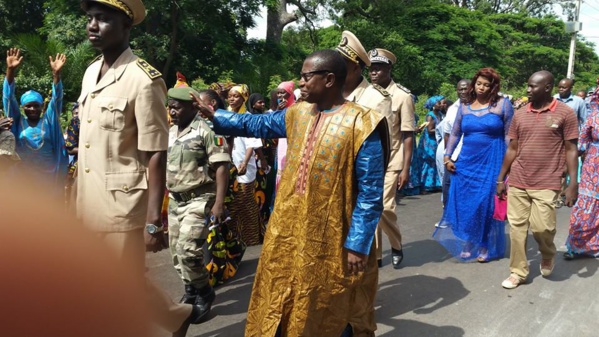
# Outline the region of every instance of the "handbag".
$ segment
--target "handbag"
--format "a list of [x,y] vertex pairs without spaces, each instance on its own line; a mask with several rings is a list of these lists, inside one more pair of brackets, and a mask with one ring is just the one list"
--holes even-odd
[[504,182],[506,189],[506,193],[504,199],[500,199],[496,194],[494,197],[494,208],[493,219],[500,221],[506,221],[507,219],[507,192],[509,188],[508,181],[509,183],[509,176],[505,178]]
[[507,220],[507,199],[500,199],[496,194],[494,197],[494,208],[493,219],[500,221],[504,221]]

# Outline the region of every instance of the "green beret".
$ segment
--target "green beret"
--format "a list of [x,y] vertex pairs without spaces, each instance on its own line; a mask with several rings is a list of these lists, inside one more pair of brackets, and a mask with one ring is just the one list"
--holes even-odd
[[168,90],[168,98],[177,100],[182,101],[193,101],[192,96],[191,98],[190,93],[192,93],[196,96],[199,96],[199,93],[197,91],[190,87],[180,87],[176,88],[172,88]]

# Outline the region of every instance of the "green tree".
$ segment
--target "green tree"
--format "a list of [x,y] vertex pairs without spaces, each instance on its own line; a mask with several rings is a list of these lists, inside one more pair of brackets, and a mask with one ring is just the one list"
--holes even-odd
[[[459,79],[472,76],[480,67],[494,67],[503,77],[503,91],[519,90],[532,72],[543,69],[551,71],[558,77],[564,76],[568,59],[567,51],[570,37],[565,32],[563,22],[552,16],[537,18],[521,14],[487,14],[482,11],[445,4],[435,0],[405,1],[379,0],[375,3],[364,1],[365,6],[337,18],[338,27],[320,29],[316,35],[320,40],[326,34],[336,35],[336,41],[314,43],[307,40],[305,33],[290,31],[288,36],[284,36],[284,42],[306,53],[319,48],[332,48],[338,41],[342,29],[349,29],[357,35],[367,50],[377,47],[389,49],[400,58],[393,71],[394,78],[419,94],[426,93],[430,95],[437,93],[443,83],[456,83]],[[590,44],[580,40],[577,49],[575,74],[580,84],[593,83],[592,74],[599,72],[598,59]]]
[[313,33],[315,29],[315,21],[319,21],[327,17],[326,13],[331,13],[331,9],[339,8],[340,4],[346,1],[332,0],[321,1],[311,0],[264,0],[263,3],[267,10],[267,30],[266,41],[278,45],[281,41],[284,29],[290,24],[296,22],[303,22],[306,29]]
[[564,1],[546,0],[447,0],[442,2],[451,4],[459,7],[482,11],[489,14],[504,13],[509,13],[524,14],[532,16],[542,16],[553,12],[552,5],[559,3]]

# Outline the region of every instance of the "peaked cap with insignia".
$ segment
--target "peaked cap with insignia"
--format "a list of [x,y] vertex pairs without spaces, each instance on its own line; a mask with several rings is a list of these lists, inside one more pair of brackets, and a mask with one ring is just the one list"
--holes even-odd
[[82,10],[87,10],[90,3],[95,2],[112,8],[120,11],[126,14],[133,21],[133,25],[137,25],[143,21],[146,15],[146,10],[144,5],[141,0],[85,0],[81,1]]
[[371,62],[365,49],[359,40],[352,32],[348,31],[343,31],[341,41],[336,49],[342,56],[350,60],[355,63],[360,63],[360,62],[366,66],[370,66]]
[[376,48],[370,51],[369,52],[369,56],[371,63],[376,63],[395,64],[397,60],[396,56],[391,52],[385,49],[380,48]]

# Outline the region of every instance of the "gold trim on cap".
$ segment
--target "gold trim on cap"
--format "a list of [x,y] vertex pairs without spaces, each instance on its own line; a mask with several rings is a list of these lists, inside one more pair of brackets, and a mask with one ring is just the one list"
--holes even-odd
[[349,59],[353,62],[357,64],[359,64],[360,59],[356,51],[354,50],[346,44],[343,44],[343,43],[336,47],[337,52],[338,51],[344,56]]
[[124,3],[122,1],[116,0],[95,0],[96,2],[103,3],[118,9],[124,12],[129,18],[134,19],[134,17],[133,13],[129,7]]

